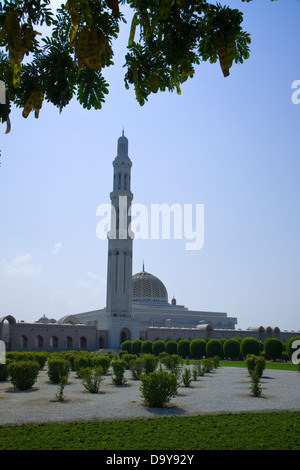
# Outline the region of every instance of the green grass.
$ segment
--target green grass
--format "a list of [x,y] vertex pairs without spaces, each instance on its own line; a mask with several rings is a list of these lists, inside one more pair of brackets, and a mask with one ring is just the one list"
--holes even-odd
[[300,412],[252,413],[244,412],[236,414],[201,415],[192,417],[172,417],[115,421],[83,421],[68,423],[31,424],[8,426],[0,426],[0,450],[177,450],[300,450]]
[[[265,368],[268,369],[287,370],[294,371],[298,371],[298,366],[292,363],[285,363],[266,361],[266,365]],[[246,363],[243,361],[224,361],[220,360],[219,366],[236,367],[246,367]]]

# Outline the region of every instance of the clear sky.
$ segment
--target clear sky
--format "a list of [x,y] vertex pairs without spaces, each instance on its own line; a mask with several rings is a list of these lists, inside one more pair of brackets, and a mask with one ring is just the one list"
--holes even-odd
[[61,114],[51,105],[44,103],[38,121],[32,114],[25,120],[20,109],[13,109],[11,117],[12,131],[5,136],[5,124],[0,129],[1,166],[0,171],[0,317],[11,313],[17,320],[35,321],[43,315],[58,319],[64,315],[104,308],[106,299],[107,241],[97,239],[96,230],[99,219],[96,214],[98,205],[109,202],[113,173],[112,162],[116,155],[118,138],[124,126],[129,142],[129,155],[132,161],[132,188],[135,203],[147,204],[204,204],[204,247],[197,251],[185,250],[186,240],[135,240],[134,245],[133,273],[140,271],[144,260],[145,270],[159,277],[167,288],[169,296],[190,309],[225,312],[238,318],[237,329],[261,325],[296,331],[300,329],[300,138],[300,106],[292,103],[292,82],[300,79],[300,0],[255,0],[249,3],[231,0],[226,3],[245,12],[243,27],[252,36],[251,57],[242,65],[233,65],[229,78],[224,78],[219,64],[200,64],[193,79],[183,83],[181,96],[168,92],[151,96],[143,108],[136,102],[133,90],[124,88],[124,59],[130,24],[122,24],[119,39],[114,46],[115,64],[104,73],[111,90],[101,111],[83,110],[75,99]]

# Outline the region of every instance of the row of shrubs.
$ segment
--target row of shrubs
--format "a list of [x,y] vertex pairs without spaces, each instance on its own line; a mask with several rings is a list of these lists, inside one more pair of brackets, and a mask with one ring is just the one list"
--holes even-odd
[[[68,379],[70,371],[74,370],[86,389],[92,393],[98,393],[104,376],[108,371],[111,365],[113,384],[122,385],[126,383],[125,371],[130,369],[133,379],[142,381],[140,389],[145,402],[150,406],[163,406],[171,397],[169,387],[176,380],[176,393],[180,382],[189,387],[192,380],[196,380],[198,375],[203,375],[218,366],[218,358],[209,358],[196,361],[193,370],[186,368],[181,371],[182,358],[177,355],[170,355],[166,353],[162,353],[159,358],[153,354],[147,353],[137,356],[122,350],[118,356],[100,355],[92,353],[72,351],[57,353],[23,353],[13,352],[9,353],[6,364],[0,364],[0,380],[10,380],[15,389],[24,390],[32,388],[36,381],[40,370],[44,367],[47,361],[47,370],[49,381],[60,385],[60,390],[56,397],[58,401],[63,401],[63,389]],[[157,379],[162,384],[157,388]],[[163,365],[167,370],[162,370]]]
[[186,339],[172,340],[163,341],[161,340],[152,341],[146,340],[145,341],[139,340],[132,341],[128,340],[122,343],[121,348],[131,354],[151,353],[158,357],[163,351],[169,354],[177,354],[183,357],[187,357],[195,359],[202,357],[213,357],[217,355],[222,359],[225,358],[233,360],[244,360],[248,354],[262,355],[269,360],[290,360],[293,351],[292,346],[294,340],[300,340],[300,337],[292,338],[285,342],[283,342],[277,338],[268,338],[263,343],[254,338],[250,337],[244,339],[236,337],[231,339],[195,339],[190,341]]

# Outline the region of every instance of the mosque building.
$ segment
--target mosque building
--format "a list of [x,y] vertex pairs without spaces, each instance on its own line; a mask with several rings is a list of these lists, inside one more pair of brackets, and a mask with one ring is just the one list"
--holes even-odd
[[295,332],[283,332],[277,327],[250,327],[245,330],[236,330],[237,317],[228,317],[226,313],[219,312],[193,311],[182,305],[178,305],[174,297],[169,303],[168,292],[163,282],[154,275],[145,271],[144,264],[141,272],[132,275],[133,235],[129,231],[131,221],[129,211],[133,198],[131,190],[131,171],[132,163],[128,154],[128,141],[123,132],[117,143],[117,155],[113,162],[113,190],[110,194],[111,204],[111,229],[108,233],[107,288],[106,307],[98,310],[64,316],[57,321],[43,316],[35,323],[18,322],[11,314],[0,318],[0,340],[5,342],[7,350],[36,350],[59,351],[69,349],[76,349],[92,351],[108,349],[118,349],[125,340],[162,340],[183,338],[192,339],[201,338],[206,339],[210,338],[255,337],[262,342],[268,337],[276,337],[284,341],[296,335]]

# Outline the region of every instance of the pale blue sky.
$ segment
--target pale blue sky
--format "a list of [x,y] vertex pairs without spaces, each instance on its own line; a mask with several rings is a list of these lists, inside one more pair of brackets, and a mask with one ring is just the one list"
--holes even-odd
[[182,94],[166,93],[151,96],[143,108],[139,106],[132,90],[125,90],[123,65],[130,23],[121,26],[121,33],[115,47],[115,66],[104,72],[111,90],[101,111],[84,111],[75,100],[61,114],[51,105],[44,104],[37,121],[31,114],[26,121],[18,108],[11,113],[12,131],[5,136],[5,126],[1,126],[0,211],[0,315],[12,314],[19,320],[34,321],[44,314],[54,318],[104,307],[106,300],[107,243],[96,237],[97,206],[109,202],[109,193],[112,189],[112,160],[116,157],[117,141],[124,125],[129,142],[129,154],[132,161],[132,188],[135,203],[205,204],[205,241],[203,250],[185,251],[185,240],[137,240],[134,244],[133,272],[140,271],[144,260],[146,270],[157,276],[165,283],[170,299],[175,295],[177,302],[191,309],[225,312],[238,318],[238,328],[260,325],[299,330],[300,296],[300,223],[299,219],[300,185],[300,105],[292,104],[292,81],[300,79],[299,28],[300,0],[255,0],[247,4],[237,0],[226,3],[245,12],[243,26],[252,35],[251,56],[243,65],[234,65],[228,78],[224,79],[219,64],[200,64],[194,78],[182,85]]

